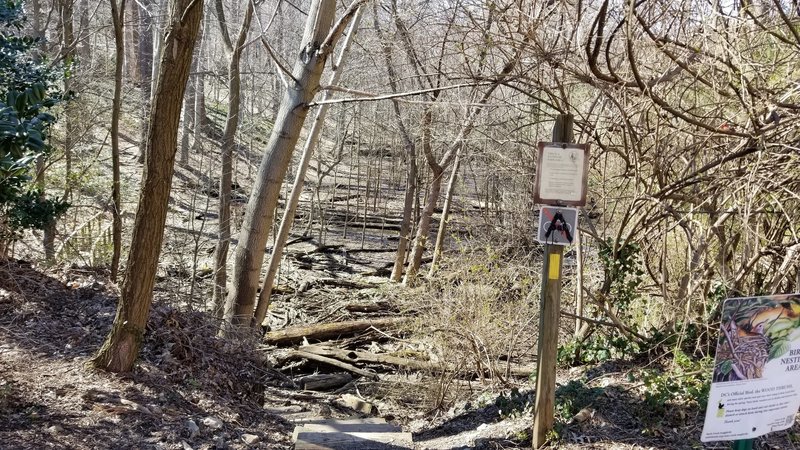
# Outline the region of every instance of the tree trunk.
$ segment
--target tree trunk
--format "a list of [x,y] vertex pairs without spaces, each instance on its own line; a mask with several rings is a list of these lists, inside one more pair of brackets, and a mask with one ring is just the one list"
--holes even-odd
[[[422,257],[426,247],[432,214],[435,208],[441,188],[441,177],[445,168],[451,164],[458,151],[464,144],[464,140],[473,130],[476,119],[493,93],[502,82],[513,70],[520,58],[520,54],[518,50],[513,57],[506,64],[496,78],[495,82],[483,93],[476,106],[471,108],[467,118],[453,142],[438,162],[435,160],[429,144],[423,145],[425,156],[432,174],[427,202],[420,216],[417,232],[414,241],[409,266],[403,281],[404,285],[413,285],[416,276],[422,261]],[[430,133],[430,117],[427,112],[423,118],[423,133]],[[423,136],[423,143],[428,142],[429,137]]]
[[[398,102],[393,100],[393,112],[404,142],[405,156],[408,166],[406,187],[403,212],[399,233],[398,245],[390,280],[398,283],[402,277],[410,239],[411,227],[411,221],[416,197],[417,179],[416,147],[403,121]],[[388,76],[388,81],[393,93],[399,92],[391,51],[393,43],[387,40],[379,25],[377,3],[373,1],[373,27],[381,42],[382,53]]]
[[[255,298],[269,230],[272,226],[279,193],[308,110],[308,105],[319,88],[319,81],[326,61],[341,30],[333,30],[326,41],[335,12],[336,0],[313,0],[310,8],[300,54],[294,68],[267,146],[246,211],[235,256],[231,289],[226,302],[225,320],[231,324],[249,326],[253,318]],[[354,12],[352,5],[348,12],[350,18]],[[346,22],[340,21],[340,26],[345,26]]]
[[82,38],[79,47],[79,55],[84,64],[88,65],[91,58],[91,49],[90,40],[91,34],[89,31],[89,0],[80,0],[79,7],[80,11],[79,34]]
[[448,219],[458,173],[460,166],[460,150],[457,151],[451,177],[449,181],[439,227],[429,274],[431,276],[434,274],[437,263],[441,256],[444,237],[446,232]]
[[124,60],[125,68],[125,73],[129,80],[131,80],[135,86],[140,87],[141,79],[141,75],[139,69],[139,60],[138,60],[140,40],[140,11],[139,2],[129,2],[127,4],[129,17],[128,15],[127,21],[132,25],[124,28],[127,35],[125,41],[129,43],[126,47],[126,56]]
[[193,49],[203,10],[203,0],[174,0],[164,46],[150,117],[152,125],[149,129],[145,149],[147,154],[137,212],[133,230],[131,249],[128,256],[125,279],[122,285],[120,299],[112,328],[104,343],[92,361],[96,367],[114,372],[126,372],[132,369],[139,352],[149,312],[155,278],[164,232],[177,143],[177,136],[182,100],[189,71]]
[[115,41],[115,74],[114,95],[112,109],[111,134],[112,169],[112,214],[113,218],[112,231],[113,251],[111,265],[111,280],[116,283],[121,255],[122,237],[120,174],[119,126],[122,98],[122,81],[125,55],[124,34],[124,14],[126,0],[119,0],[119,6],[116,0],[111,0],[112,18]]
[[[31,0],[32,15],[32,24],[34,37],[44,40],[45,36],[44,28],[42,22],[42,13],[41,4],[40,0]],[[43,48],[44,42],[40,42],[40,48]]]
[[[179,155],[179,165],[184,166],[188,165],[189,160],[190,140],[190,136],[193,125],[194,115],[194,105],[195,99],[194,88],[195,84],[190,78],[187,82],[187,87],[183,101],[182,112],[181,138]],[[195,67],[194,58],[193,59],[192,69]]]
[[[263,322],[270,303],[270,298],[285,244],[292,226],[303,187],[308,166],[323,128],[328,108],[328,104],[323,104],[319,108],[308,136],[303,150],[302,157],[290,195],[286,205],[279,229],[268,264],[267,271],[258,300],[255,315],[252,326],[257,327]],[[334,70],[327,84],[331,86],[336,86],[341,75],[345,57],[351,42],[357,31],[361,16],[361,8],[359,8],[352,20],[350,31],[342,45],[339,56],[334,66]],[[323,96],[323,100],[328,98],[327,93]],[[319,176],[322,177],[322,172],[318,171]]]
[[214,282],[212,299],[217,315],[222,318],[226,291],[228,251],[231,237],[230,211],[233,165],[233,156],[241,106],[241,84],[240,65],[243,48],[250,26],[253,14],[253,1],[246,0],[245,15],[241,26],[239,30],[236,42],[231,42],[228,32],[221,0],[215,1],[217,16],[229,60],[228,75],[229,106],[222,140],[221,157],[221,171],[219,187],[218,221],[218,238],[216,247],[214,273]]
[[[73,23],[73,0],[62,0],[58,3],[62,47],[61,56],[67,65],[73,65],[75,52],[75,41]],[[65,185],[62,200],[65,201],[69,199],[71,190],[72,148],[74,144],[74,101],[66,103],[61,121],[64,125],[65,132],[64,143],[65,177]],[[56,232],[57,218],[52,218],[45,226],[43,230],[43,247],[46,261],[49,265],[55,261],[55,249],[54,244]],[[67,76],[64,81],[64,92],[68,92],[73,89],[73,80]],[[41,172],[42,180],[45,176],[44,168]]]
[[438,198],[440,194],[442,177],[444,171],[441,166],[431,167],[432,171],[432,178],[430,182],[428,196],[419,221],[416,234],[412,246],[412,251],[408,267],[403,282],[406,285],[412,285],[415,279],[422,261],[423,254],[427,247],[427,243],[430,231],[430,226],[434,210],[438,202]]
[[411,146],[407,146],[407,153],[409,162],[408,169],[407,182],[402,219],[400,227],[398,245],[392,270],[390,277],[391,281],[398,282],[402,279],[408,248],[408,243],[410,242],[411,222],[416,197],[417,177],[416,150],[412,142]]
[[158,56],[154,54],[154,36],[156,27],[153,18],[156,6],[154,0],[140,0],[136,2],[139,20],[138,27],[139,38],[137,52],[137,67],[140,77],[139,84],[141,96],[141,103],[140,118],[141,122],[140,131],[140,152],[139,163],[144,162],[145,149],[141,148],[145,143],[148,137],[149,118],[153,83],[153,59]]
[[205,31],[208,24],[208,18],[206,18],[200,28],[196,46],[196,51],[197,55],[195,59],[196,65],[193,90],[194,90],[194,105],[193,110],[194,114],[193,123],[194,127],[193,132],[193,138],[192,151],[200,153],[203,136],[206,130],[208,120],[206,115],[205,102],[205,79],[203,71],[206,66],[202,64],[205,54],[203,46]]

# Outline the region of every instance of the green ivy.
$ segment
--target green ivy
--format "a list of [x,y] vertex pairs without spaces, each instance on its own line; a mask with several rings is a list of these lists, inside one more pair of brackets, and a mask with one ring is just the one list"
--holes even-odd
[[613,303],[619,306],[622,311],[640,296],[640,288],[643,282],[644,271],[642,270],[640,258],[640,246],[632,242],[617,242],[616,246],[613,239],[607,238],[598,251],[599,258],[603,266],[607,283],[609,287],[609,296]]
[[614,334],[610,336],[601,334],[581,342],[576,341],[574,339],[559,347],[557,355],[559,363],[571,365],[578,365],[599,363],[611,359],[618,359],[632,356],[640,353],[641,349],[637,343],[622,336]]
[[689,402],[696,402],[701,409],[705,409],[709,395],[712,359],[708,357],[697,360],[692,358],[682,351],[677,351],[673,358],[673,367],[667,371],[662,371],[655,369],[644,370],[640,377],[645,387],[645,402],[650,409],[657,413],[663,413],[667,405],[674,402],[684,403]]

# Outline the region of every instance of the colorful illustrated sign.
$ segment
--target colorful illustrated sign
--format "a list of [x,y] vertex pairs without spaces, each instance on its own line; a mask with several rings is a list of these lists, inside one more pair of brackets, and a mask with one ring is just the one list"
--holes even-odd
[[751,439],[770,432],[783,430],[792,427],[800,404],[800,294],[727,299],[723,305],[721,329],[717,344],[715,363],[704,427],[701,438],[703,442]]

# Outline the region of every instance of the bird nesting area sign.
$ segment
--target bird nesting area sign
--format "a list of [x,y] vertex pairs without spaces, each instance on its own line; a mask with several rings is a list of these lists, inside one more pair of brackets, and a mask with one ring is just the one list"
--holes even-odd
[[540,211],[537,239],[540,243],[555,245],[570,245],[574,241],[577,230],[578,216],[578,210],[574,208],[543,206]]
[[538,147],[538,156],[534,194],[534,202],[540,204],[567,206],[584,206],[586,202],[589,150],[588,144],[552,143],[539,142]]
[[739,298],[726,299],[722,309],[721,329],[716,348],[716,354],[704,426],[701,437],[703,442],[752,439],[770,432],[784,430],[793,427],[800,403],[800,294]]

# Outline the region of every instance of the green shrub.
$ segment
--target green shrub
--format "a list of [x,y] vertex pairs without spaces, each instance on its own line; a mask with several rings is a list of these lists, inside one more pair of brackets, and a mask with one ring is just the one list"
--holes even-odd
[[36,161],[47,156],[50,150],[47,142],[51,125],[57,120],[48,111],[66,97],[56,87],[58,80],[65,75],[51,68],[36,55],[37,39],[20,35],[20,31],[25,21],[20,2],[6,1],[0,3],[0,213],[5,231],[3,239],[13,239],[17,230],[27,228],[43,228],[53,219],[64,212],[69,205],[59,200],[47,199],[32,181]]

